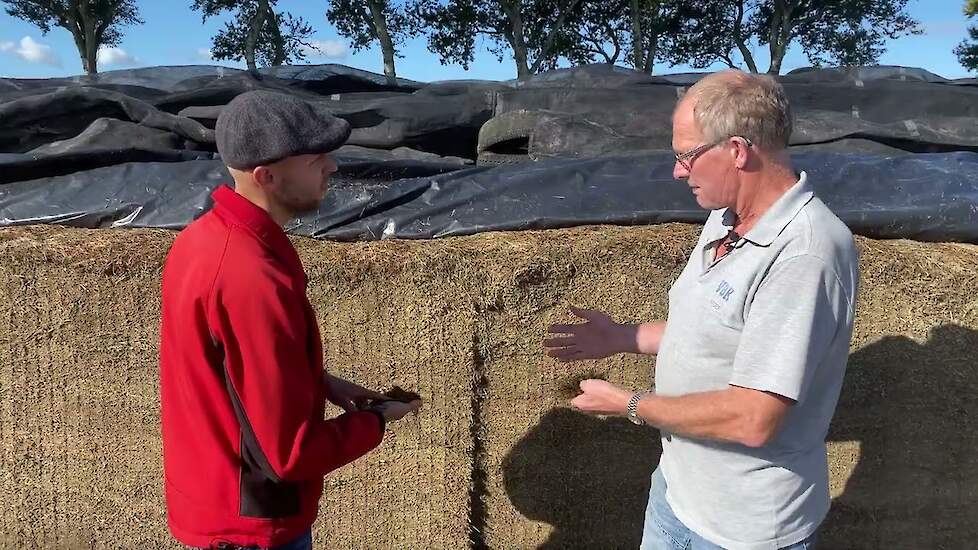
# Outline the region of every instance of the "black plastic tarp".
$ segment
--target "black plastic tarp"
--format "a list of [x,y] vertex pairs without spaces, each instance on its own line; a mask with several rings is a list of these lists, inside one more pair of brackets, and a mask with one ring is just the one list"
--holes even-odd
[[[704,76],[703,72],[650,75],[615,65],[597,64],[555,70],[536,76],[530,80],[511,82],[515,88],[560,85],[566,87],[590,87],[613,88],[625,85],[666,83],[684,86],[692,85]],[[908,81],[915,81],[939,84],[964,85],[973,84],[972,79],[947,79],[923,69],[899,66],[866,66],[862,67],[824,68],[809,67],[796,69],[780,77],[783,83],[846,82],[856,84],[879,80]]]
[[[669,148],[671,110],[688,85],[703,75],[651,76],[619,67],[597,65],[552,71],[522,82],[454,81],[424,84],[401,80],[391,83],[386,77],[335,65],[269,68],[258,73],[218,67],[155,67],[60,79],[0,79],[0,153],[30,154],[37,177],[66,174],[81,169],[134,161],[166,161],[201,157],[200,152],[216,152],[212,128],[223,106],[237,95],[251,89],[272,89],[319,102],[354,126],[350,145],[382,150],[408,148],[441,156],[475,159],[480,128],[493,117],[519,110],[546,110],[563,116],[534,139],[538,144],[537,157],[585,158]],[[978,114],[978,87],[947,85],[952,82],[921,70],[896,67],[796,71],[783,77],[797,120],[793,144],[804,145],[859,139],[906,152],[940,152],[975,149]],[[0,175],[0,182],[19,181],[23,175]],[[869,146],[852,152],[881,151]]]
[[[457,81],[423,84],[399,79],[393,85],[383,76],[335,65],[269,68],[257,73],[217,67],[162,67],[109,72],[100,75],[57,79],[0,79],[0,153],[27,153],[36,148],[98,132],[90,127],[106,117],[160,131],[127,136],[127,147],[143,150],[197,150],[215,152],[211,129],[222,107],[237,95],[251,89],[271,89],[319,101],[355,127],[349,144],[377,149],[411,148],[438,155],[474,158],[479,128],[491,117],[516,110],[549,110],[599,123],[624,136],[653,140],[658,148],[665,146],[671,111],[677,98],[702,74],[651,76],[619,67],[597,65],[557,70],[521,82]],[[894,130],[902,134],[897,148],[913,152],[967,150],[975,145],[971,130],[978,115],[978,86],[959,85],[922,70],[898,67],[800,70],[781,77],[799,121],[798,145],[858,137],[892,145]],[[613,149],[576,150],[569,156],[588,157],[639,149],[633,144]],[[912,127],[936,130],[916,134]],[[822,129],[816,137],[810,136],[813,127]],[[872,125],[892,126],[878,132]],[[909,120],[912,129],[902,133]]]
[[[0,224],[65,223],[81,226],[182,227],[207,207],[209,191],[227,176],[216,153],[213,126],[223,106],[237,95],[252,89],[272,89],[322,104],[354,126],[351,140],[337,155],[341,165],[334,190],[316,215],[303,218],[292,232],[330,239],[427,238],[492,230],[538,228],[597,223],[621,224],[703,220],[703,216],[682,184],[671,181],[671,114],[677,100],[703,74],[649,75],[614,66],[597,65],[552,71],[524,81],[497,82],[473,80],[418,83],[333,65],[270,68],[255,72],[215,67],[156,67],[58,79],[0,79]],[[809,170],[826,199],[855,230],[867,235],[975,242],[975,156],[964,152],[978,151],[978,87],[970,80],[950,81],[922,70],[895,66],[796,71],[782,77],[796,117],[791,149],[801,167]],[[490,169],[468,167],[477,160],[483,164],[524,163],[516,166]]]
[[[671,149],[671,115],[677,101],[703,74],[649,76],[619,68],[590,66],[551,72],[496,92],[492,118],[479,135],[479,165],[505,164],[550,158],[590,158],[661,151]],[[848,69],[806,69],[780,77],[790,101],[795,120],[790,145],[810,149],[812,145],[830,145],[836,151],[858,154],[892,154],[978,151],[978,87],[945,79],[923,70],[900,67],[859,67]]]
[[0,78],[0,95],[18,90],[53,89],[68,86],[110,87],[151,90],[159,94],[192,91],[213,83],[250,75],[259,79],[279,80],[284,85],[302,86],[301,82],[313,82],[319,88],[328,87],[329,93],[368,92],[391,90],[411,92],[421,88],[426,84],[400,78],[391,83],[385,76],[341,65],[326,64],[320,65],[286,66],[261,68],[254,76],[247,70],[208,65],[165,66],[107,71],[92,75],[79,75],[65,78],[27,79]]
[[[673,160],[668,154],[576,160],[555,160],[508,167],[462,169],[440,174],[436,168],[423,175],[390,181],[393,172],[379,173],[370,169],[378,164],[346,161],[318,212],[303,217],[288,229],[294,234],[346,241],[391,238],[422,239],[471,234],[486,231],[539,229],[595,224],[620,225],[703,221],[707,215],[695,202],[686,184],[672,179]],[[978,243],[978,153],[922,154],[888,158],[827,153],[795,154],[796,168],[807,171],[820,197],[857,233],[873,237]],[[209,194],[217,185],[230,180],[219,160],[202,160],[172,163],[137,163],[101,168],[82,173],[0,186],[0,225],[56,223],[82,227],[183,227],[209,208]],[[414,169],[424,171],[415,161],[406,161]]]
[[[899,122],[877,123],[830,111],[803,111],[794,117],[794,129],[790,142],[793,147],[847,141],[850,149],[840,146],[836,150],[854,153],[882,153],[893,154],[968,151],[978,151],[978,119],[929,116],[926,121],[904,120]],[[640,113],[629,115],[623,112],[610,112],[602,114],[570,115],[549,112],[543,116],[538,116],[539,111],[526,114],[527,118],[537,116],[537,120],[526,128],[525,144],[527,160],[549,158],[589,158],[670,149],[672,136],[671,127],[662,117]],[[513,146],[513,135],[505,134],[501,136],[502,151]],[[498,148],[487,144],[486,150],[494,151]],[[511,112],[510,117],[523,115]],[[482,139],[491,139],[485,132]]]
[[194,143],[214,143],[213,131],[192,120],[160,111],[147,102],[115,92],[88,88],[73,87],[24,97],[0,103],[0,151],[9,153],[26,152],[43,145],[72,138],[80,135],[93,123],[99,119],[108,118],[137,123],[148,128],[168,131]]

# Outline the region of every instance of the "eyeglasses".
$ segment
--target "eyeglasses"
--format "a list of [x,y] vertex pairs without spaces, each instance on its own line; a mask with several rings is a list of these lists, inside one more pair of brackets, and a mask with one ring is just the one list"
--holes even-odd
[[751,140],[742,136],[732,136],[710,143],[703,144],[683,153],[675,153],[675,159],[687,172],[691,171],[691,165],[693,160],[702,153],[718,145],[731,138],[739,138],[743,140],[749,148],[753,145]]

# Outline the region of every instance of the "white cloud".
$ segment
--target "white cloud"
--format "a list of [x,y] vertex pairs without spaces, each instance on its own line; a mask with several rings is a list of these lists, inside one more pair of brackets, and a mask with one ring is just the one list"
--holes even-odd
[[23,60],[30,63],[50,65],[57,67],[62,67],[60,58],[54,50],[49,46],[36,41],[29,36],[25,36],[20,40],[19,45],[13,42],[6,42],[0,43],[0,52],[7,53],[12,53]]
[[303,50],[309,57],[323,57],[333,59],[341,59],[346,57],[348,49],[345,43],[333,40],[320,41],[316,40],[311,42],[309,46],[304,47]]
[[201,61],[214,61],[212,49],[208,48],[199,48],[196,53],[196,58]]
[[139,63],[139,60],[121,48],[103,46],[99,48],[97,55],[97,61],[100,66],[130,66]]
[[964,19],[956,19],[954,20],[939,20],[923,22],[921,25],[925,35],[935,36],[936,35],[949,35],[956,37],[965,35],[968,27],[968,22]]

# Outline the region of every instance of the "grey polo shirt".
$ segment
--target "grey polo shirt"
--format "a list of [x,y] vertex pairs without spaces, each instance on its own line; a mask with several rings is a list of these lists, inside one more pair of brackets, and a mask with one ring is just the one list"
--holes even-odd
[[785,193],[727,255],[715,262],[714,248],[730,231],[727,211],[713,211],[687,264],[669,293],[669,314],[656,365],[656,394],[674,396],[725,389],[732,385],[775,393],[795,401],[773,441],[760,448],[663,434],[661,467],[668,486],[667,499],[678,519],[699,535],[729,550],[772,550],[800,542],[814,532],[827,513],[830,503],[825,439],[840,393],[852,334],[858,277],[857,256],[851,231],[818,199],[803,172],[798,183]]

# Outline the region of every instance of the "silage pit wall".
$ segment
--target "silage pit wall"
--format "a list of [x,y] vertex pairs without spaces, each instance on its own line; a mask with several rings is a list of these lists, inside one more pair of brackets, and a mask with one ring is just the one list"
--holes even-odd
[[[654,367],[651,359],[624,358],[566,366],[544,357],[540,346],[547,324],[570,321],[567,304],[601,308],[620,320],[636,321],[661,317],[667,311],[666,290],[682,268],[699,229],[688,225],[626,228],[610,227],[482,235],[433,241],[342,244],[295,239],[311,280],[309,294],[320,318],[327,364],[335,372],[376,388],[401,384],[426,396],[424,412],[396,425],[379,451],[328,478],[316,538],[321,548],[428,548],[637,547],[648,482],[660,449],[654,432],[617,419],[588,418],[566,410],[558,389],[569,378],[594,368],[628,387],[648,387]],[[0,501],[7,503],[0,521],[0,545],[7,547],[176,547],[166,534],[160,456],[157,352],[160,269],[173,234],[165,231],[84,231],[49,227],[0,230]],[[833,510],[822,536],[827,547],[890,548],[963,547],[978,534],[970,521],[978,512],[978,469],[972,452],[978,442],[978,374],[973,359],[978,351],[978,303],[972,294],[978,269],[978,246],[859,239],[862,279],[856,331],[845,388],[829,440]]]

